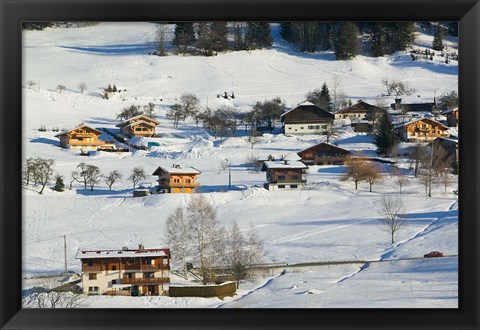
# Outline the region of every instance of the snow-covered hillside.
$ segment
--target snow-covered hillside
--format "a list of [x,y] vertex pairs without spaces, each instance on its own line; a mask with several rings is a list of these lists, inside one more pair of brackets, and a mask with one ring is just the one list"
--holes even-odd
[[[291,264],[309,262],[355,260],[396,260],[371,264],[362,270],[356,265],[290,268],[282,276],[278,272],[267,278],[256,278],[242,285],[237,296],[225,300],[158,297],[93,297],[86,301],[90,307],[458,307],[457,285],[458,217],[454,182],[444,194],[442,184],[435,185],[431,199],[427,197],[419,180],[412,177],[401,196],[407,208],[407,223],[397,234],[393,247],[379,220],[380,203],[384,195],[398,195],[398,187],[389,174],[390,165],[383,165],[383,182],[373,186],[373,193],[364,182],[356,191],[353,183],[338,181],[345,168],[341,166],[310,166],[307,176],[307,189],[300,191],[270,191],[260,188],[265,180],[265,172],[251,172],[245,163],[250,155],[264,159],[269,155],[298,159],[297,152],[325,140],[324,135],[286,136],[279,134],[265,134],[253,148],[245,139],[246,134],[240,126],[237,137],[216,138],[192,121],[180,122],[178,129],[165,117],[167,109],[184,93],[193,93],[199,97],[203,105],[213,108],[230,105],[242,110],[251,109],[255,102],[280,96],[290,108],[303,101],[307,92],[340,79],[343,91],[354,101],[360,99],[373,103],[391,104],[394,99],[382,96],[384,92],[383,78],[406,81],[416,92],[412,97],[419,101],[431,102],[434,95],[458,89],[458,63],[411,61],[408,52],[377,58],[359,56],[351,61],[335,61],[332,52],[309,54],[298,53],[279,39],[278,26],[273,27],[274,43],[273,49],[222,53],[212,57],[174,55],[163,57],[147,55],[153,48],[153,23],[101,23],[94,26],[79,28],[55,28],[42,31],[24,31],[24,110],[24,158],[37,157],[54,159],[55,173],[63,175],[68,190],[60,193],[47,189],[40,196],[32,185],[24,189],[23,249],[23,268],[25,275],[63,271],[63,235],[67,235],[68,245],[67,256],[69,269],[79,273],[81,264],[74,257],[78,249],[135,247],[139,242],[148,247],[165,246],[165,221],[176,208],[189,202],[189,194],[166,194],[132,198],[132,183],[126,179],[134,167],[143,167],[149,176],[159,166],[171,166],[173,162],[201,170],[199,192],[205,194],[215,206],[219,221],[229,228],[235,220],[244,232],[252,225],[264,243],[268,262]],[[148,150],[119,153],[97,152],[88,157],[81,156],[77,151],[61,149],[52,128],[70,129],[82,122],[98,129],[115,127],[117,114],[130,105],[154,103],[161,145]],[[104,182],[90,192],[77,183],[69,190],[70,174],[80,162],[97,165],[104,174],[117,169],[125,178],[110,191]],[[366,155],[375,155],[375,147],[371,137],[345,130],[335,139],[339,146]],[[433,250],[439,250],[452,257],[435,260],[397,260],[419,257]],[[232,163],[232,190],[228,190],[228,172],[220,171],[220,162],[226,159]],[[102,91],[110,83],[123,91],[106,100],[101,97]],[[418,47],[424,47],[431,36],[419,35]],[[225,91],[235,93],[235,99],[216,98]],[[84,94],[80,93],[78,85],[83,82],[89,87]],[[155,184],[156,177],[148,176],[147,183]],[[59,84],[67,87],[61,93],[55,89]],[[35,81],[35,85],[28,89],[26,81]],[[455,40],[449,40],[449,47],[455,47]],[[25,290],[32,286],[25,280]],[[43,125],[48,131],[37,131]]]

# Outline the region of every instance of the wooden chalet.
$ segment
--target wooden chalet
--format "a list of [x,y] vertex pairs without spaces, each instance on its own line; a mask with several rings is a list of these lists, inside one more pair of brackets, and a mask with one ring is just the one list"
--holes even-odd
[[81,260],[82,270],[82,279],[83,293],[91,295],[107,294],[110,295],[160,295],[165,294],[170,282],[169,274],[171,257],[169,248],[155,249],[145,249],[141,243],[137,249],[130,249],[125,247],[120,250],[79,250],[75,258]]
[[151,137],[156,134],[155,130],[156,126],[160,123],[154,119],[144,115],[139,115],[128,119],[121,123],[116,125],[116,127],[119,127],[122,133],[130,137],[138,136],[143,137]]
[[394,130],[399,138],[404,141],[409,142],[426,142],[431,141],[438,137],[448,137],[448,127],[432,119],[428,118],[421,118],[416,120],[395,126]]
[[299,161],[281,160],[283,161],[266,161],[263,163],[262,170],[266,172],[266,177],[267,181],[264,185],[264,188],[268,190],[279,190],[302,189],[306,183],[306,179],[304,179],[304,175],[308,166]]
[[333,125],[334,115],[328,111],[321,108],[309,102],[304,102],[295,108],[282,114],[281,119],[284,134],[317,134],[322,133]]
[[343,165],[347,162],[351,155],[351,152],[349,151],[334,145],[326,143],[321,143],[301,151],[297,153],[303,163],[309,165]]
[[445,153],[445,160],[451,163],[455,162],[459,160],[458,155],[458,139],[450,138],[438,137],[440,138],[436,138],[433,142],[433,146],[435,147],[439,147],[443,149]]
[[103,133],[102,132],[94,128],[88,126],[82,123],[73,129],[56,134],[55,137],[60,138],[60,146],[63,148],[73,149],[90,150],[97,150],[101,146],[105,144],[105,141],[99,140],[99,136]]
[[447,125],[450,127],[454,127],[458,126],[458,106],[457,108],[443,112],[442,114],[446,116],[447,120]]
[[380,113],[384,111],[382,108],[375,106],[361,100],[353,105],[338,111],[334,115],[336,119],[349,119],[353,121],[367,120],[376,113]]
[[177,164],[173,164],[172,167],[164,167],[162,166],[158,167],[152,175],[157,175],[159,184],[158,187],[159,191],[167,193],[191,193],[195,192],[200,185],[196,182],[197,176],[202,172],[192,167],[183,167]]

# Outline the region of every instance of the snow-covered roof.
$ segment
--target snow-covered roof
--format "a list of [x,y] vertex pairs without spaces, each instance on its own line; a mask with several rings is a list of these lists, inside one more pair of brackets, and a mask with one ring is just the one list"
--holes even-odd
[[[155,126],[157,125],[152,125],[152,122],[144,120],[137,120],[139,121],[135,121],[130,123],[126,125],[123,125],[126,123],[118,124],[120,125],[128,127],[132,127],[131,126],[140,124],[144,123],[148,125],[149,126]],[[157,123],[158,125],[158,122]]]
[[448,129],[448,127],[439,122],[434,120],[430,118],[422,117],[424,118],[419,118],[405,123],[399,124],[394,126],[394,128],[398,128],[409,125],[410,124],[415,123],[415,122],[423,120],[432,122],[437,124],[442,127],[446,129]]
[[89,129],[99,133],[100,134],[102,134],[102,131],[96,129],[86,125],[82,123],[76,127],[67,131],[64,131],[57,134],[54,136],[57,137],[63,135],[78,129],[81,128],[85,127]]
[[78,259],[87,259],[110,258],[122,258],[155,257],[166,257],[170,256],[170,250],[166,248],[161,249],[131,249],[109,250],[78,250],[77,254],[75,258]]
[[162,171],[171,174],[200,174],[201,172],[195,168],[193,167],[183,167],[179,165],[173,164],[171,167],[159,166],[152,175],[157,175]]
[[264,163],[264,167],[271,169],[289,169],[293,168],[298,169],[305,169],[309,167],[303,163],[299,161],[284,160],[282,161],[265,161]]
[[152,118],[145,115],[138,115],[133,117],[132,117],[126,120],[121,123],[116,125],[116,127],[124,126],[133,121],[137,122],[140,121],[136,119],[142,118],[146,118],[147,121],[149,121],[153,122],[157,124],[159,124],[160,123],[156,120]]
[[443,112],[442,113],[442,114],[446,114],[458,111],[458,107],[455,107],[457,108],[447,110]]

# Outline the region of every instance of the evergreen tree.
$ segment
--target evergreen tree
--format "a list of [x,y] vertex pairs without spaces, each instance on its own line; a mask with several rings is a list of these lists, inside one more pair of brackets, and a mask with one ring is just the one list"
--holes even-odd
[[225,22],[212,22],[211,24],[210,33],[211,31],[212,45],[213,51],[220,52],[224,51],[228,49],[227,34],[227,23]]
[[458,22],[450,22],[448,25],[448,34],[455,37],[458,37]]
[[304,51],[311,52],[316,52],[317,48],[320,43],[320,26],[318,22],[299,22],[293,24],[293,28],[294,38],[295,41],[298,45],[299,51],[304,52]]
[[327,84],[324,82],[321,89],[316,89],[313,91],[308,92],[305,96],[307,101],[312,103],[320,107],[325,110],[332,111],[332,103],[331,98]]
[[328,50],[332,48],[333,31],[333,24],[331,23],[319,23],[320,27],[320,46],[321,50]]
[[280,24],[280,34],[283,39],[284,40],[291,43],[294,43],[293,24],[292,22],[285,22]]
[[379,154],[387,156],[391,151],[395,144],[395,137],[393,128],[394,128],[392,121],[387,111],[384,111],[380,116],[377,122],[375,131],[374,136],[374,142],[377,148]]
[[195,44],[195,36],[194,27],[192,22],[180,22],[175,24],[174,37],[172,42],[181,52],[185,54],[188,46]]
[[211,56],[213,53],[213,47],[212,40],[208,24],[205,22],[199,22],[196,27],[197,38],[196,39],[196,48],[202,52],[204,56]]
[[63,177],[59,175],[58,175],[54,178],[56,179],[54,188],[53,188],[54,190],[59,192],[63,192],[65,187],[63,179]]
[[393,23],[385,23],[386,30],[385,39],[385,51],[388,55],[397,51],[402,51],[407,49],[414,42],[415,38],[415,26],[413,22],[397,22]]
[[352,58],[357,55],[357,46],[358,30],[355,23],[349,22],[341,22],[338,27],[335,34],[334,41],[335,54],[337,60],[347,60]]
[[237,51],[240,50],[245,50],[246,48],[245,43],[244,28],[243,23],[235,23],[233,26],[233,49]]
[[436,29],[436,30],[432,44],[432,48],[435,50],[439,51],[443,50],[444,46],[443,43],[443,39],[445,35],[445,31],[443,27],[439,24]]
[[371,55],[374,57],[381,57],[381,56],[385,55],[385,31],[383,27],[382,23],[376,22],[371,24],[370,31]]
[[273,42],[271,35],[270,23],[260,22],[249,22],[247,26],[247,30],[245,40],[247,50],[248,49],[259,49],[272,46]]

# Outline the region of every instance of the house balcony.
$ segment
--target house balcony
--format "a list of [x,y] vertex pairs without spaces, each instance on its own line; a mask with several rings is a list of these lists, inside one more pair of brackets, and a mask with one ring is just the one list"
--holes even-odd
[[266,183],[269,184],[267,183],[273,184],[306,184],[307,180],[305,179],[301,179],[303,180],[271,180]]
[[140,285],[138,284],[147,285],[154,285],[159,284],[170,283],[170,278],[168,277],[154,278],[132,278],[122,277],[124,278],[120,279],[120,284],[125,284]]
[[135,263],[131,264],[123,264],[125,270],[145,271],[153,271],[168,270],[170,269],[169,265],[163,265],[157,264],[159,265],[144,264]]
[[78,132],[74,134],[75,137],[80,138],[93,138],[97,135],[90,133],[78,133]]
[[176,188],[197,188],[201,185],[198,183],[169,183],[171,184],[165,183],[160,183],[159,186],[161,189]]
[[101,145],[105,144],[105,141],[100,140],[94,141],[85,141],[87,140],[82,141],[74,140],[70,140],[66,143],[69,145]]
[[82,272],[97,272],[102,271],[101,265],[91,265],[93,266],[82,265]]

